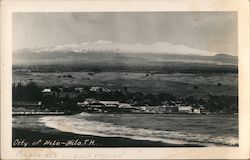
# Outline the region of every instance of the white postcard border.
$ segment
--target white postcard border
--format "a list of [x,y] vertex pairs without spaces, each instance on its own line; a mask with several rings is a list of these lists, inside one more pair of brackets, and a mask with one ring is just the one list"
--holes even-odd
[[[249,145],[250,141],[249,137],[250,119],[249,115],[250,111],[249,108],[250,104],[249,97],[249,60],[249,2],[246,0],[191,0],[187,1],[183,0],[171,0],[167,1],[161,0],[146,0],[142,1],[138,0],[122,0],[118,1],[110,0],[87,0],[83,1],[57,0],[46,1],[20,0],[1,1],[1,158],[6,159],[91,159],[172,159],[176,158],[181,159],[200,159],[204,158],[208,159],[240,159],[249,158]],[[163,148],[79,148],[12,148],[11,136],[12,134],[11,101],[12,63],[11,65],[12,53],[12,13],[15,12],[100,12],[107,11],[113,12],[120,11],[127,11],[131,12],[138,11],[221,11],[238,11],[238,36],[239,70],[239,143],[239,147],[219,147],[197,148],[173,148],[169,147]]]

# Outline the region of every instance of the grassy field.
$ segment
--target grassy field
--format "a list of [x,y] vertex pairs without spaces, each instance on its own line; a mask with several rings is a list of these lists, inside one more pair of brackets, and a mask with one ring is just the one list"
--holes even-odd
[[[129,72],[88,72],[84,71],[80,72],[37,72],[27,71],[13,70],[13,82],[17,82],[22,81],[22,83],[26,83],[30,81],[33,81],[40,85],[44,87],[48,86],[102,86],[111,89],[123,89],[123,87],[127,87],[130,92],[152,93],[153,94],[162,92],[184,97],[188,96],[201,97],[205,97],[210,92],[211,92],[217,95],[227,95],[234,96],[238,94],[238,73],[206,73],[202,74],[190,73],[180,73],[158,74],[150,74],[146,72],[137,73]],[[221,86],[218,86],[218,83],[221,83]]]

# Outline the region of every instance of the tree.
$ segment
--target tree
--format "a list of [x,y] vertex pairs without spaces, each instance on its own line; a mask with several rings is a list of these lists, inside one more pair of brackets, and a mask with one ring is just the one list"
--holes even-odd
[[125,86],[124,85],[123,89],[126,94],[128,92],[128,88]]
[[199,88],[196,84],[194,87],[193,85],[193,89],[195,89],[195,90]]

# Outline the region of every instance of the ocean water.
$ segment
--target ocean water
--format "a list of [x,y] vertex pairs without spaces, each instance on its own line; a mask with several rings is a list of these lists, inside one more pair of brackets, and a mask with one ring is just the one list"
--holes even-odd
[[79,134],[93,135],[107,137],[124,137],[139,140],[160,141],[173,144],[195,144],[207,146],[238,146],[238,116],[234,115],[179,115],[157,114],[92,114],[82,113],[77,115],[65,116],[50,116],[42,117],[38,120],[48,127],[57,129],[61,131]]

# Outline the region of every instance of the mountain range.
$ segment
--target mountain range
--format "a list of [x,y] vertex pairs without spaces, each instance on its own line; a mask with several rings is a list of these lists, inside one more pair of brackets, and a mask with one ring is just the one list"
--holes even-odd
[[124,44],[108,41],[99,40],[94,42],[86,42],[78,44],[68,44],[46,47],[26,48],[13,51],[13,64],[54,64],[69,63],[67,64],[84,63],[86,64],[91,63],[119,64],[127,65],[139,64],[148,65],[154,65],[154,64],[171,62],[215,64],[220,65],[237,65],[238,58],[229,54],[219,53],[203,50],[193,48],[183,45],[175,45],[165,42],[159,42],[151,44],[143,44],[139,43],[131,44]]

